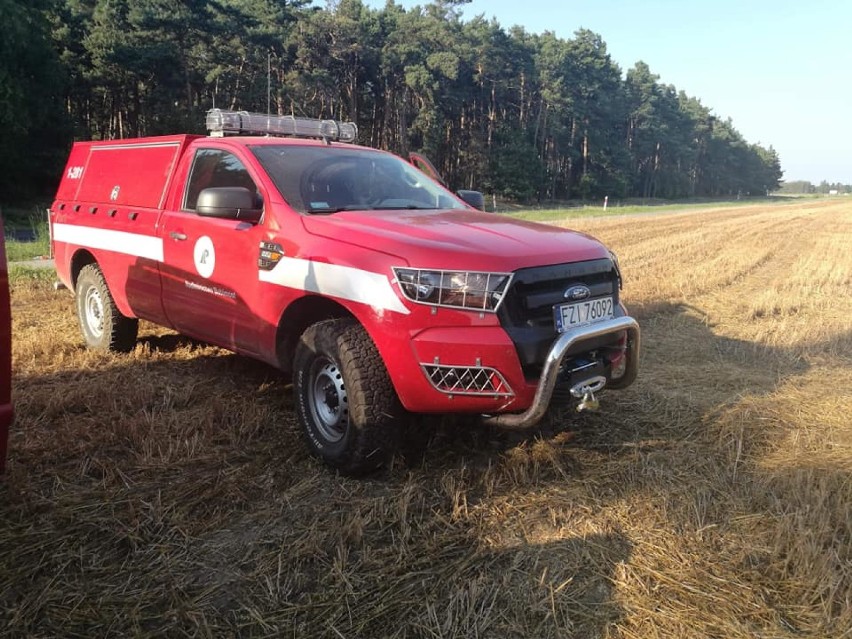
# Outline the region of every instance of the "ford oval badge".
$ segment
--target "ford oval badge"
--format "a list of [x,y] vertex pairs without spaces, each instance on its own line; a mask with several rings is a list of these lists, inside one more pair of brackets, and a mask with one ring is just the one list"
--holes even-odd
[[566,289],[563,295],[565,299],[572,301],[579,301],[584,300],[590,297],[591,293],[590,289],[586,286],[582,285],[576,285]]

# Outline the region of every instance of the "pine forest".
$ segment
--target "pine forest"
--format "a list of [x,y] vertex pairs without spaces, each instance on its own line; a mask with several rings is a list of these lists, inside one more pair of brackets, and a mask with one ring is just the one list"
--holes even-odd
[[317,6],[308,0],[0,0],[4,26],[0,49],[0,198],[4,203],[51,195],[73,139],[105,139],[204,131],[204,112],[213,107],[356,121],[360,143],[404,155],[415,150],[430,158],[452,188],[476,188],[494,196],[524,202],[613,198],[673,198],[763,195],[778,188],[782,173],[776,151],[745,140],[729,119],[722,119],[699,100],[665,83],[641,60],[625,71],[612,60],[602,36],[582,28],[566,40],[550,32],[536,34],[478,17],[462,19],[463,0],[438,0],[408,10],[392,1],[375,10],[356,0],[338,0]]

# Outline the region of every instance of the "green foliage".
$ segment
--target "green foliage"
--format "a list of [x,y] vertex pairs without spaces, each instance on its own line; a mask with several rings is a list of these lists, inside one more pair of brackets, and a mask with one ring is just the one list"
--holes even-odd
[[50,255],[49,239],[39,239],[38,241],[30,242],[11,240],[7,240],[6,245],[7,260],[11,263],[39,259]]
[[58,58],[50,40],[49,27],[44,11],[49,5],[48,0],[0,0],[0,13],[3,17],[3,35],[0,39],[0,168],[0,204],[25,201],[42,192],[54,188],[67,151],[70,134],[62,109],[62,98],[65,80]]
[[[406,155],[412,149],[428,154],[452,188],[484,188],[498,196],[528,200],[638,196],[645,198],[763,194],[777,188],[782,174],[776,151],[747,143],[729,121],[722,121],[699,102],[664,84],[641,61],[623,77],[600,35],[584,29],[567,40],[548,32],[535,36],[516,26],[509,30],[480,16],[464,23],[459,8],[467,0],[438,0],[409,9],[390,1],[382,9],[367,8],[361,0],[336,0],[319,9],[309,0],[40,0],[34,4],[15,0],[0,0],[4,15],[14,15],[0,62],[0,89],[11,95],[0,103],[0,125],[18,125],[8,115],[24,109],[26,124],[1,160],[32,174],[58,174],[57,163],[22,156],[43,120],[68,117],[78,138],[105,138],[201,131],[204,111],[213,106],[355,120],[364,143]],[[61,135],[42,150],[61,158],[67,150]],[[23,47],[31,57],[18,66],[11,52]]]
[[535,147],[523,131],[504,127],[498,132],[489,175],[490,180],[485,185],[492,192],[504,198],[523,201],[531,200],[536,194],[536,187],[541,184],[544,173],[544,167]]

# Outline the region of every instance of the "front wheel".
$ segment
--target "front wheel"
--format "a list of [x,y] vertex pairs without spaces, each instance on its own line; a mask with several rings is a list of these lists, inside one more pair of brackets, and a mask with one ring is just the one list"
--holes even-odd
[[297,345],[294,362],[294,389],[298,414],[304,435],[311,452],[330,465],[348,474],[359,474],[375,469],[388,461],[396,449],[400,435],[407,421],[407,415],[400,403],[378,351],[363,327],[352,319],[335,319],[317,323],[307,329]]
[[138,329],[138,319],[124,316],[118,309],[111,294],[101,271],[97,264],[88,264],[82,268],[77,279],[75,291],[77,314],[83,336],[88,346],[97,349],[121,352],[129,352],[135,346]]

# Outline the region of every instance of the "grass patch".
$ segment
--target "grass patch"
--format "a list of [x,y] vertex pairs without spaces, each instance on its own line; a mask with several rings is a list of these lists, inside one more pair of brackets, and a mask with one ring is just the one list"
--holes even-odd
[[712,210],[772,205],[796,205],[794,199],[781,197],[769,197],[745,200],[717,201],[686,201],[669,204],[610,204],[605,210],[602,204],[596,205],[568,206],[560,208],[530,209],[512,212],[507,214],[518,219],[540,222],[550,222],[568,219],[596,217],[608,217],[628,215],[647,215],[693,211]]
[[[10,208],[3,208],[4,228],[6,236],[6,247],[7,261],[12,262],[28,260],[50,255],[50,241],[47,217],[43,207],[34,207],[30,209]],[[26,236],[27,240],[17,239],[18,236]]]
[[13,263],[9,265],[8,273],[10,285],[18,285],[36,283],[52,283],[58,280],[54,268],[43,268],[27,266]]
[[36,240],[27,242],[14,240],[7,240],[6,245],[6,253],[8,262],[12,263],[17,262],[45,257],[50,255],[50,244],[49,239],[46,234],[37,236]]

